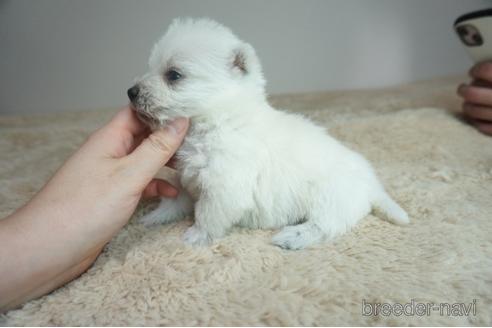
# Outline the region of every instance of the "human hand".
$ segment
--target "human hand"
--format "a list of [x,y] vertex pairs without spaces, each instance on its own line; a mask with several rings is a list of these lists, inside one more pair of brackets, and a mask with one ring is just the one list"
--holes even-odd
[[33,199],[13,214],[0,222],[0,309],[42,294],[72,279],[90,266],[107,242],[127,223],[142,196],[156,196],[175,197],[179,191],[167,182],[154,178],[155,174],[169,161],[180,145],[187,131],[189,121],[184,118],[177,119],[163,129],[151,133],[130,108],[124,108],[106,125],[92,134],[84,144],[72,155]]
[[74,225],[83,225],[78,232],[86,232],[87,242],[93,241],[106,242],[128,221],[142,196],[162,196],[173,197],[177,195],[177,190],[167,182],[154,178],[155,174],[168,162],[180,145],[187,131],[188,121],[183,118],[177,119],[168,126],[149,135],[147,127],[141,123],[131,109],[126,108],[121,111],[105,126],[91,135],[87,141],[59,170],[29,206],[37,206],[56,203],[72,213],[78,213]]
[[462,107],[465,117],[480,131],[485,134],[492,135],[492,62],[489,61],[476,64],[470,70],[469,74],[473,79],[471,84],[461,84],[458,88],[457,92],[464,100]]

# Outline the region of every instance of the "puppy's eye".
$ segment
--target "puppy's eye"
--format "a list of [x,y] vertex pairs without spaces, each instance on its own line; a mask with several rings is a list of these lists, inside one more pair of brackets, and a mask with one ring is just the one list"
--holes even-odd
[[165,73],[166,79],[170,82],[174,82],[181,79],[182,77],[182,75],[178,72],[175,70],[170,70]]

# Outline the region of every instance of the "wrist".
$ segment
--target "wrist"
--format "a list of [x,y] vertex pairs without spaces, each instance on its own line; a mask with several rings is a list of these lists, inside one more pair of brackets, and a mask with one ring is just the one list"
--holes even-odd
[[21,302],[43,294],[74,278],[75,274],[79,275],[90,266],[105,245],[105,241],[88,238],[86,233],[81,233],[80,228],[85,223],[70,219],[77,215],[73,206],[66,206],[70,203],[62,199],[56,200],[52,199],[42,189],[31,201],[14,213],[0,222],[0,238],[2,245],[0,252],[0,276],[5,277],[0,280],[0,309],[9,308]]

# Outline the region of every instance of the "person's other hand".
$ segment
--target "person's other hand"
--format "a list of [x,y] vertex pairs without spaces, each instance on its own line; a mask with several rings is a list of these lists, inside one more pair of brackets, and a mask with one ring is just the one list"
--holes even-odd
[[153,177],[169,161],[180,145],[188,129],[188,119],[178,118],[162,129],[151,133],[130,108],[124,108],[106,125],[91,135],[88,139],[65,163],[42,189],[23,207],[0,222],[0,309],[9,308],[26,300],[43,294],[75,277],[90,266],[107,242],[127,223],[142,196],[154,196],[175,197],[178,191],[167,182]]
[[461,84],[458,88],[457,92],[464,100],[462,107],[464,116],[480,131],[485,134],[492,135],[492,62],[489,61],[476,64],[471,68],[469,73],[473,80],[470,84]]

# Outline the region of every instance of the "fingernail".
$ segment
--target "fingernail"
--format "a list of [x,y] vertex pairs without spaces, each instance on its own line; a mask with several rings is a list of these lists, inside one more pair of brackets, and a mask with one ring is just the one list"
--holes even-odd
[[172,129],[175,134],[179,134],[187,127],[188,123],[188,119],[183,117],[178,117],[169,123],[169,127]]

